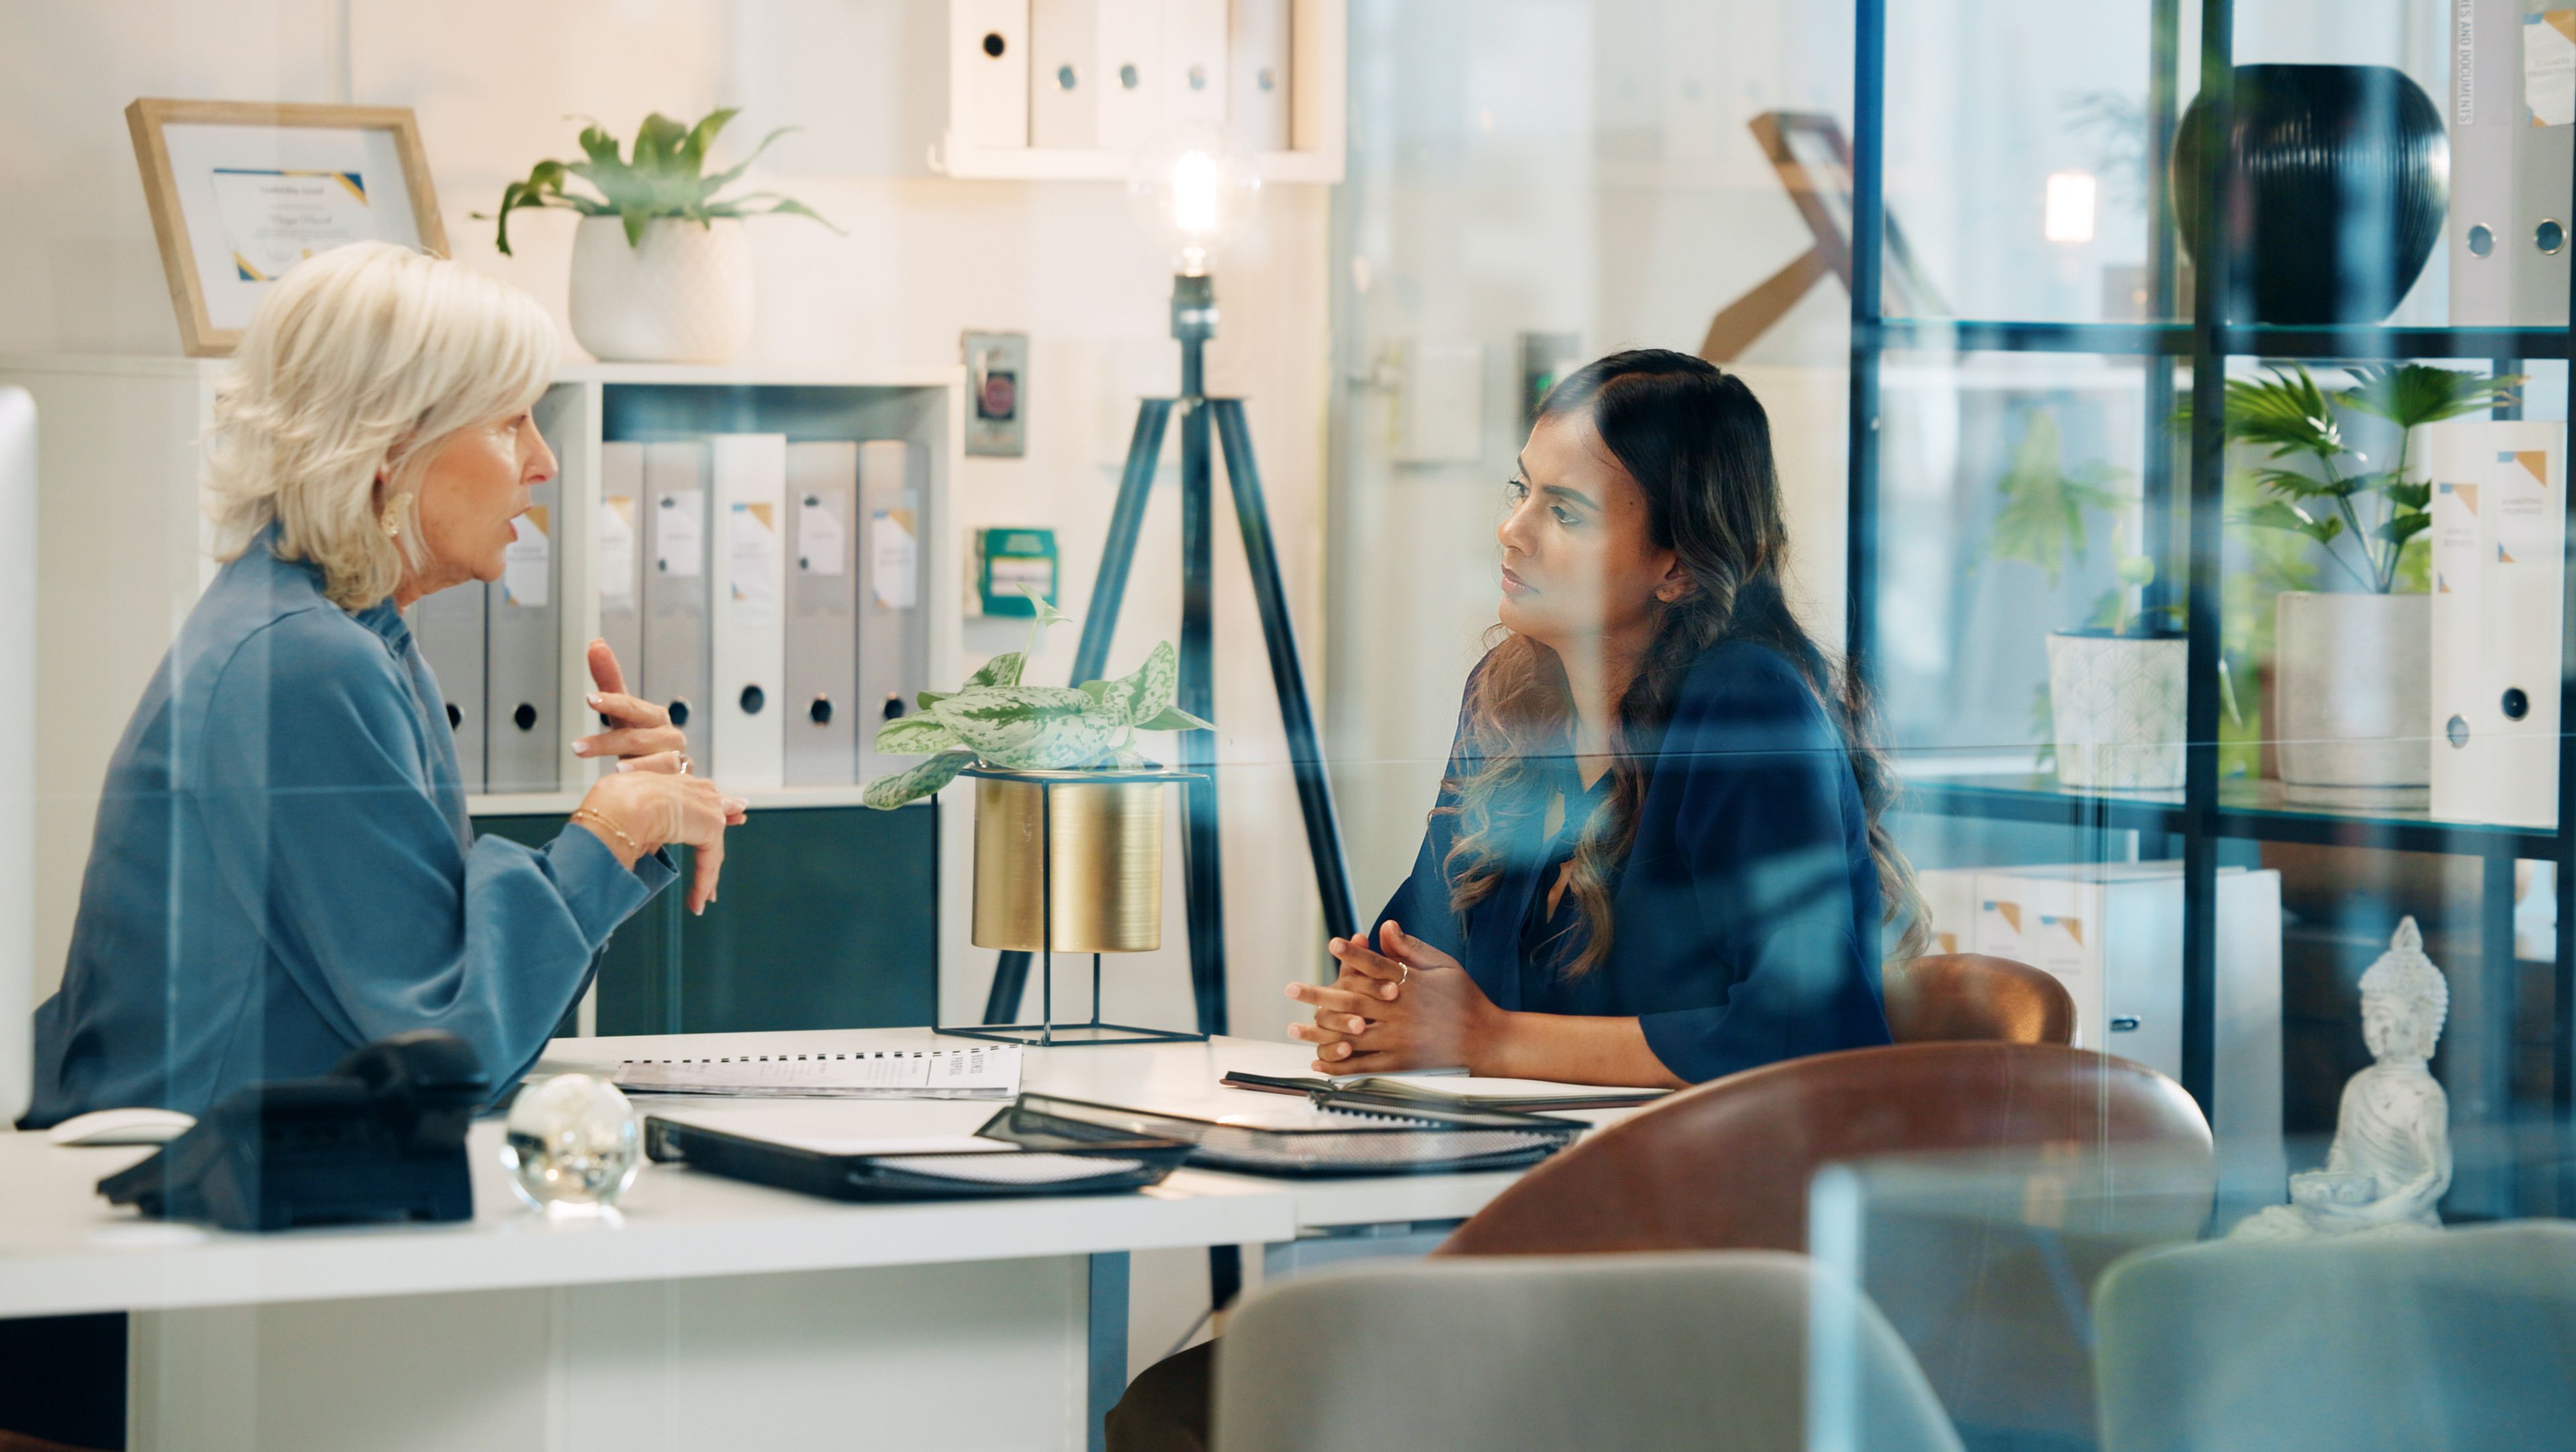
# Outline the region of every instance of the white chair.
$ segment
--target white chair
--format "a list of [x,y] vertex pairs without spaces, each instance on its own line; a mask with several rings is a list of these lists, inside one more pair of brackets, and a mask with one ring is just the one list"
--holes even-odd
[[2103,1452],[2174,1452],[2243,1448],[2279,1452],[2568,1447],[2576,1438],[2576,1224],[2533,1220],[2420,1235],[2280,1243],[2218,1242],[2144,1253],[2119,1263],[2100,1283],[2095,1300]]
[[[1869,1302],[1803,1256],[1768,1250],[1656,1254],[1459,1258],[1314,1272],[1252,1298],[1235,1313],[1217,1361],[1214,1432],[1216,1452],[1623,1452],[1804,1452],[1810,1445],[1862,1452],[1956,1452],[1960,1444],[1917,1366]],[[1810,1444],[1810,1406],[1820,1423]]]

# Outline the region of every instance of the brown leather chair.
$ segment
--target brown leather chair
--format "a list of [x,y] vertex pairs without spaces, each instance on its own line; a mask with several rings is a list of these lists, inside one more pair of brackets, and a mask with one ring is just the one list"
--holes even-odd
[[2054,974],[2014,960],[1982,954],[1941,954],[1888,965],[1882,977],[1885,1011],[1894,1042],[1904,1044],[1963,1040],[2065,1045],[2072,1042],[2076,1010],[2071,996]]
[[2178,1085],[2140,1064],[2056,1045],[1949,1042],[1908,1044],[1811,1056],[1739,1073],[1676,1094],[1655,1107],[1592,1133],[1522,1177],[1455,1232],[1436,1254],[1807,1248],[1809,1183],[1829,1163],[1927,1153],[2079,1153],[2115,1144],[2208,1165],[2212,1135],[2197,1106]]
[[1455,1256],[1722,1249],[1808,1250],[1810,1182],[1827,1165],[1924,1156],[1913,1180],[1870,1181],[1861,1197],[1862,1285],[1911,1350],[1969,1446],[2088,1445],[2096,1418],[2085,1309],[2089,1288],[2113,1261],[2137,1248],[2194,1238],[2208,1216],[2215,1184],[2211,1130],[2180,1086],[2142,1065],[2060,1045],[1938,1041],[1825,1054],[1746,1071],[1675,1095],[1652,1109],[1595,1132],[1527,1174],[1459,1228],[1435,1254]]

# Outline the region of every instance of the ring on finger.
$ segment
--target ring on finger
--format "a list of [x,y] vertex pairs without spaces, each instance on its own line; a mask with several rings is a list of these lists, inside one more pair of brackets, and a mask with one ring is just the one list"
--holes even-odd
[[685,775],[691,774],[693,763],[691,758],[683,753],[680,758],[679,767],[680,774]]
[[1398,981],[1399,988],[1409,982],[1412,969],[1409,963],[1399,963],[1401,971]]

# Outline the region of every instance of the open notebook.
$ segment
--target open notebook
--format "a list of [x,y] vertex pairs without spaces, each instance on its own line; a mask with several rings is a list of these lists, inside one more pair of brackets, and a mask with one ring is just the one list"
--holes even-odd
[[817,1051],[635,1059],[620,1064],[614,1083],[629,1093],[723,1095],[727,1096],[1010,1100],[1019,1093],[1022,1051],[1015,1045],[980,1045],[960,1048],[847,1052]]
[[1470,1110],[1509,1111],[1571,1110],[1628,1107],[1650,1103],[1670,1091],[1656,1089],[1584,1085],[1499,1077],[1385,1075],[1333,1077],[1271,1076],[1231,1070],[1219,1081],[1226,1086],[1277,1094],[1312,1096],[1329,1092],[1345,1102],[1371,1102],[1392,1107],[1431,1105]]

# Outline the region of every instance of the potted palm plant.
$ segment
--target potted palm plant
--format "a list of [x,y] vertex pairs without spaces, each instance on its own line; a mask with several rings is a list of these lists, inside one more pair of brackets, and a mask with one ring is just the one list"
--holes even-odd
[[971,766],[1013,773],[1011,777],[977,779],[972,941],[978,946],[1022,951],[1145,952],[1160,946],[1164,796],[1168,782],[1136,748],[1137,731],[1212,729],[1209,723],[1176,707],[1177,655],[1169,641],[1158,644],[1136,672],[1116,680],[1094,680],[1073,688],[1022,685],[1020,675],[1042,629],[1066,618],[1034,592],[1025,590],[1035,610],[1029,649],[995,656],[954,692],[921,692],[921,713],[887,722],[877,731],[876,749],[889,754],[927,753],[928,760],[867,784],[864,804],[888,810],[938,792]]
[[2235,523],[2307,537],[2347,590],[2282,590],[2274,600],[2274,738],[2284,797],[2296,803],[2361,807],[2422,807],[2429,792],[2429,610],[2423,551],[2415,540],[2429,525],[2430,485],[2414,467],[2416,432],[2426,425],[2491,408],[2511,398],[2518,376],[2491,377],[2412,363],[2358,366],[2348,387],[2326,390],[2303,366],[2271,366],[2259,378],[2231,380],[2226,386],[2225,431],[2229,440],[2261,451],[2265,460],[2252,474],[2259,498],[2231,515]]
[[720,197],[788,127],[770,132],[741,163],[711,175],[705,171],[708,150],[737,110],[720,108],[690,127],[656,112],[644,119],[629,150],[595,122],[580,132],[581,160],[540,160],[525,179],[508,184],[497,213],[474,215],[497,223],[497,250],[510,256],[509,214],[522,209],[561,209],[580,213],[570,277],[569,312],[573,333],[584,348],[603,361],[722,362],[737,354],[748,339],[754,315],[754,280],[742,219],[786,213],[832,224],[801,202],[765,191]]

